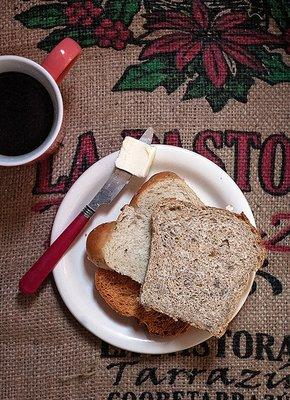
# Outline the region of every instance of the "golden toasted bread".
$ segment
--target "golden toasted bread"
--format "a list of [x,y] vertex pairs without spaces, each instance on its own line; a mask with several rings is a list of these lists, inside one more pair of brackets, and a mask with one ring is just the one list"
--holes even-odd
[[111,270],[98,268],[95,274],[95,286],[98,292],[105,302],[116,312],[121,315],[129,317],[135,317],[140,323],[145,325],[149,333],[164,336],[174,336],[181,333],[186,330],[189,326],[188,324],[180,321],[177,321],[165,315],[152,310],[150,311],[145,310],[139,303],[138,300],[140,289],[140,284],[139,284],[128,277]]
[[139,284],[126,276],[117,273],[111,270],[100,268],[98,268],[95,274],[95,286],[98,292],[106,303],[115,311],[122,316],[133,317],[138,314],[138,308],[141,307],[138,302],[138,297],[140,288]]

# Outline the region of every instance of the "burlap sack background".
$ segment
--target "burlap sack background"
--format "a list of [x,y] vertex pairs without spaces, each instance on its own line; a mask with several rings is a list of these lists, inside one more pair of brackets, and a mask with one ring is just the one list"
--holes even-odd
[[[83,54],[61,86],[66,112],[66,129],[62,147],[48,164],[0,170],[1,242],[1,353],[0,358],[1,382],[0,399],[69,399],[73,400],[104,399],[164,399],[286,399],[288,384],[285,367],[289,354],[289,340],[287,344],[289,287],[287,283],[289,260],[289,229],[286,224],[289,219],[289,197],[285,195],[271,195],[261,187],[258,168],[258,160],[262,149],[251,150],[250,171],[251,191],[245,194],[253,210],[258,226],[271,238],[283,229],[285,235],[277,243],[284,246],[283,251],[270,251],[264,275],[256,278],[257,290],[250,298],[222,340],[211,339],[206,345],[177,354],[156,357],[126,353],[105,344],[84,329],[66,309],[51,277],[36,298],[27,299],[20,296],[17,289],[19,278],[46,248],[57,206],[46,207],[48,203],[59,202],[63,195],[55,192],[51,186],[46,194],[39,177],[47,165],[52,165],[52,173],[48,180],[54,185],[61,176],[72,178],[72,173],[89,165],[73,164],[78,144],[84,140],[84,147],[94,141],[99,159],[120,147],[122,130],[141,129],[152,126],[156,129],[158,137],[163,143],[164,133],[175,129],[179,131],[183,147],[190,149],[198,133],[207,130],[220,131],[224,141],[226,131],[255,132],[261,135],[261,143],[275,134],[288,134],[289,108],[289,88],[285,82],[273,87],[259,80],[252,88],[246,105],[232,100],[222,111],[214,114],[204,98],[181,103],[182,88],[168,96],[162,87],[151,93],[138,91],[111,92],[112,88],[127,66],[137,63],[140,50],[139,46],[129,46],[122,52],[96,46],[84,50]],[[18,54],[40,62],[46,54],[37,48],[37,44],[48,32],[42,29],[27,29],[14,19],[14,15],[43,1],[1,1],[0,54]],[[223,145],[221,149],[212,149],[223,161],[229,174],[234,177],[234,148]],[[275,173],[278,178],[283,160],[285,179],[289,179],[289,169],[285,172],[286,158],[289,166],[289,141],[288,153],[276,158]],[[283,213],[280,223],[274,226],[270,219],[278,213]],[[137,17],[130,29],[139,30],[142,17]],[[122,376],[117,377],[118,368],[125,368]],[[174,379],[174,370],[184,370]],[[269,346],[263,350],[262,342]],[[196,368],[200,372],[193,378]],[[212,379],[220,373],[221,378]]]

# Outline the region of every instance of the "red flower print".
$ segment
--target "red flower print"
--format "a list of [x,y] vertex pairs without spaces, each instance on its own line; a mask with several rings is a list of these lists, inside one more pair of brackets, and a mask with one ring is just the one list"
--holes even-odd
[[105,48],[112,47],[117,50],[123,50],[126,46],[128,41],[133,35],[132,31],[128,29],[122,21],[118,21],[114,22],[112,20],[105,18],[101,23],[94,31],[95,34],[98,38],[98,45]]
[[72,4],[66,8],[65,12],[68,18],[68,23],[71,25],[81,25],[85,27],[88,27],[92,25],[96,19],[97,19],[103,14],[103,9],[94,5],[93,1],[88,1],[84,2],[77,2]]
[[258,71],[263,71],[265,68],[260,60],[250,52],[247,46],[251,45],[278,44],[282,43],[281,37],[279,36],[242,26],[247,22],[248,17],[246,12],[235,11],[218,14],[214,19],[210,20],[208,10],[204,3],[200,0],[193,0],[192,11],[190,17],[180,12],[164,11],[166,12],[158,12],[146,15],[147,23],[143,26],[149,31],[154,31],[167,30],[174,31],[151,41],[150,43],[146,45],[140,55],[140,59],[144,59],[152,57],[159,54],[168,53],[175,53],[176,66],[179,70],[183,70],[197,55],[202,54],[202,60],[206,74],[215,87],[222,87],[225,83],[229,74],[229,68],[227,62],[229,58],[233,61]]

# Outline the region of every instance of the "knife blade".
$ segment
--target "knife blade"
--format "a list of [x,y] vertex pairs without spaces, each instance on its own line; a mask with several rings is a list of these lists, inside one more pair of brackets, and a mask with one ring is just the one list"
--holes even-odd
[[[133,175],[121,169],[115,168],[112,174],[101,189],[90,202],[89,204],[85,206],[82,212],[89,218],[95,213],[98,207],[104,204],[110,204],[115,198],[129,182]],[[148,128],[142,135],[139,140],[147,144],[151,144],[153,139],[153,132],[154,132],[152,128]]]
[[[58,261],[59,261],[70,246],[99,207],[104,204],[110,204],[129,182],[133,175],[127,172],[117,168],[115,168],[112,174],[101,189],[87,205],[83,209],[77,216],[36,262],[19,281],[19,288],[20,292],[26,295],[34,294],[39,288],[44,280],[53,269]],[[148,144],[151,144],[153,137],[153,131],[151,127],[144,132],[144,134],[138,139]]]

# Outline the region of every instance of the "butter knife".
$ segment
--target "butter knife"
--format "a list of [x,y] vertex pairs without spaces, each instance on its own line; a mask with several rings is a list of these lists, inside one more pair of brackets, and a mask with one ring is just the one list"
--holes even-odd
[[[19,289],[22,294],[31,295],[37,291],[45,279],[65,253],[99,207],[105,204],[110,204],[129,182],[133,175],[121,169],[115,168],[112,174],[98,193],[94,197],[75,218],[71,223],[52,244],[36,262],[25,274],[19,282]],[[150,145],[152,142],[153,136],[153,132],[152,128],[148,128],[139,140]]]

